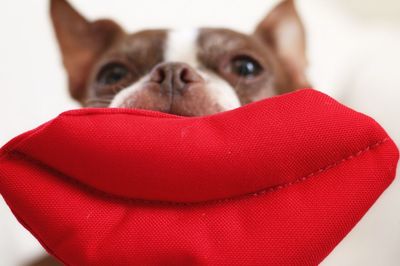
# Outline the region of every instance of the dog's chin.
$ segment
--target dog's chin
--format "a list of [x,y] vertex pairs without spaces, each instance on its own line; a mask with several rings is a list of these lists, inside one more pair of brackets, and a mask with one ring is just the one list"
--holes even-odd
[[166,113],[182,116],[192,117],[209,115],[221,112],[226,110],[208,93],[209,90],[202,84],[193,84],[179,91],[164,88],[155,84],[149,83],[142,86],[142,87],[124,95],[120,95],[124,98],[119,100],[118,103],[114,103],[110,107],[151,110]]

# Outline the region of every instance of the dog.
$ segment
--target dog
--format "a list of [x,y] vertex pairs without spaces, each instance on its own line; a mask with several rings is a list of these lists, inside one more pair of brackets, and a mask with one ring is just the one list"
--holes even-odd
[[[188,30],[151,29],[133,33],[126,33],[115,21],[104,19],[91,22],[86,19],[65,0],[50,0],[50,13],[55,33],[68,77],[70,95],[83,107],[103,107],[134,108],[158,111],[183,116],[203,116],[233,109],[249,103],[310,86],[305,73],[307,67],[305,30],[293,0],[283,0],[260,22],[251,35],[224,28],[204,28]],[[48,257],[30,265],[59,265]]]
[[55,32],[61,52],[64,66],[68,75],[70,95],[84,107],[105,107],[134,108],[158,111],[183,116],[203,116],[233,109],[252,102],[305,87],[309,87],[305,72],[307,66],[305,32],[293,0],[283,0],[260,22],[252,34],[245,34],[228,29],[218,28],[204,28],[188,30],[151,29],[128,34],[115,21],[104,19],[90,22],[81,15],[66,0],[51,0],[50,11]]

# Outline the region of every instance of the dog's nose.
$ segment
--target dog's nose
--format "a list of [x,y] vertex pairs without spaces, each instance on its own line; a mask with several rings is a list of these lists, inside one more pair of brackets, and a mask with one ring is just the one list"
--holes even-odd
[[203,80],[201,76],[190,66],[184,63],[162,63],[156,66],[155,66],[150,75],[150,81],[153,82],[158,83],[165,89],[171,92],[175,91],[176,92],[182,93],[188,88],[190,84],[195,83],[202,82]]

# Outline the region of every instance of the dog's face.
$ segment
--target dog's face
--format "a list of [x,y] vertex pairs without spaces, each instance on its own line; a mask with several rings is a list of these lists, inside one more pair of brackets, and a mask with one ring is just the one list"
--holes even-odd
[[309,86],[304,73],[306,66],[304,31],[292,0],[281,2],[258,26],[254,34],[248,35],[225,29],[204,28],[193,30],[149,30],[128,34],[112,20],[101,20],[90,23],[80,15],[64,0],[51,0],[51,13],[54,26],[63,56],[63,61],[69,76],[70,94],[84,106],[99,107],[118,107],[147,109],[187,116],[195,116],[206,115],[235,108],[245,104],[278,94]]

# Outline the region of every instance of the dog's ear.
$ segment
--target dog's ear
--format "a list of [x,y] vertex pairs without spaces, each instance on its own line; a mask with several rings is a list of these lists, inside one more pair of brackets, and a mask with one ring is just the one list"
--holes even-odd
[[295,88],[305,87],[309,86],[305,73],[307,65],[306,50],[305,31],[301,20],[296,10],[294,0],[284,0],[275,7],[257,27],[254,34],[258,37],[275,52],[283,64],[284,69],[291,78]]
[[64,65],[67,71],[69,78],[69,86],[72,97],[80,101],[84,96],[86,83],[90,70],[97,58],[109,48],[111,44],[124,34],[123,30],[114,22],[110,20],[99,20],[92,22],[88,21],[82,16],[65,0],[50,0],[50,9],[51,17],[55,31],[56,36],[61,50]]

